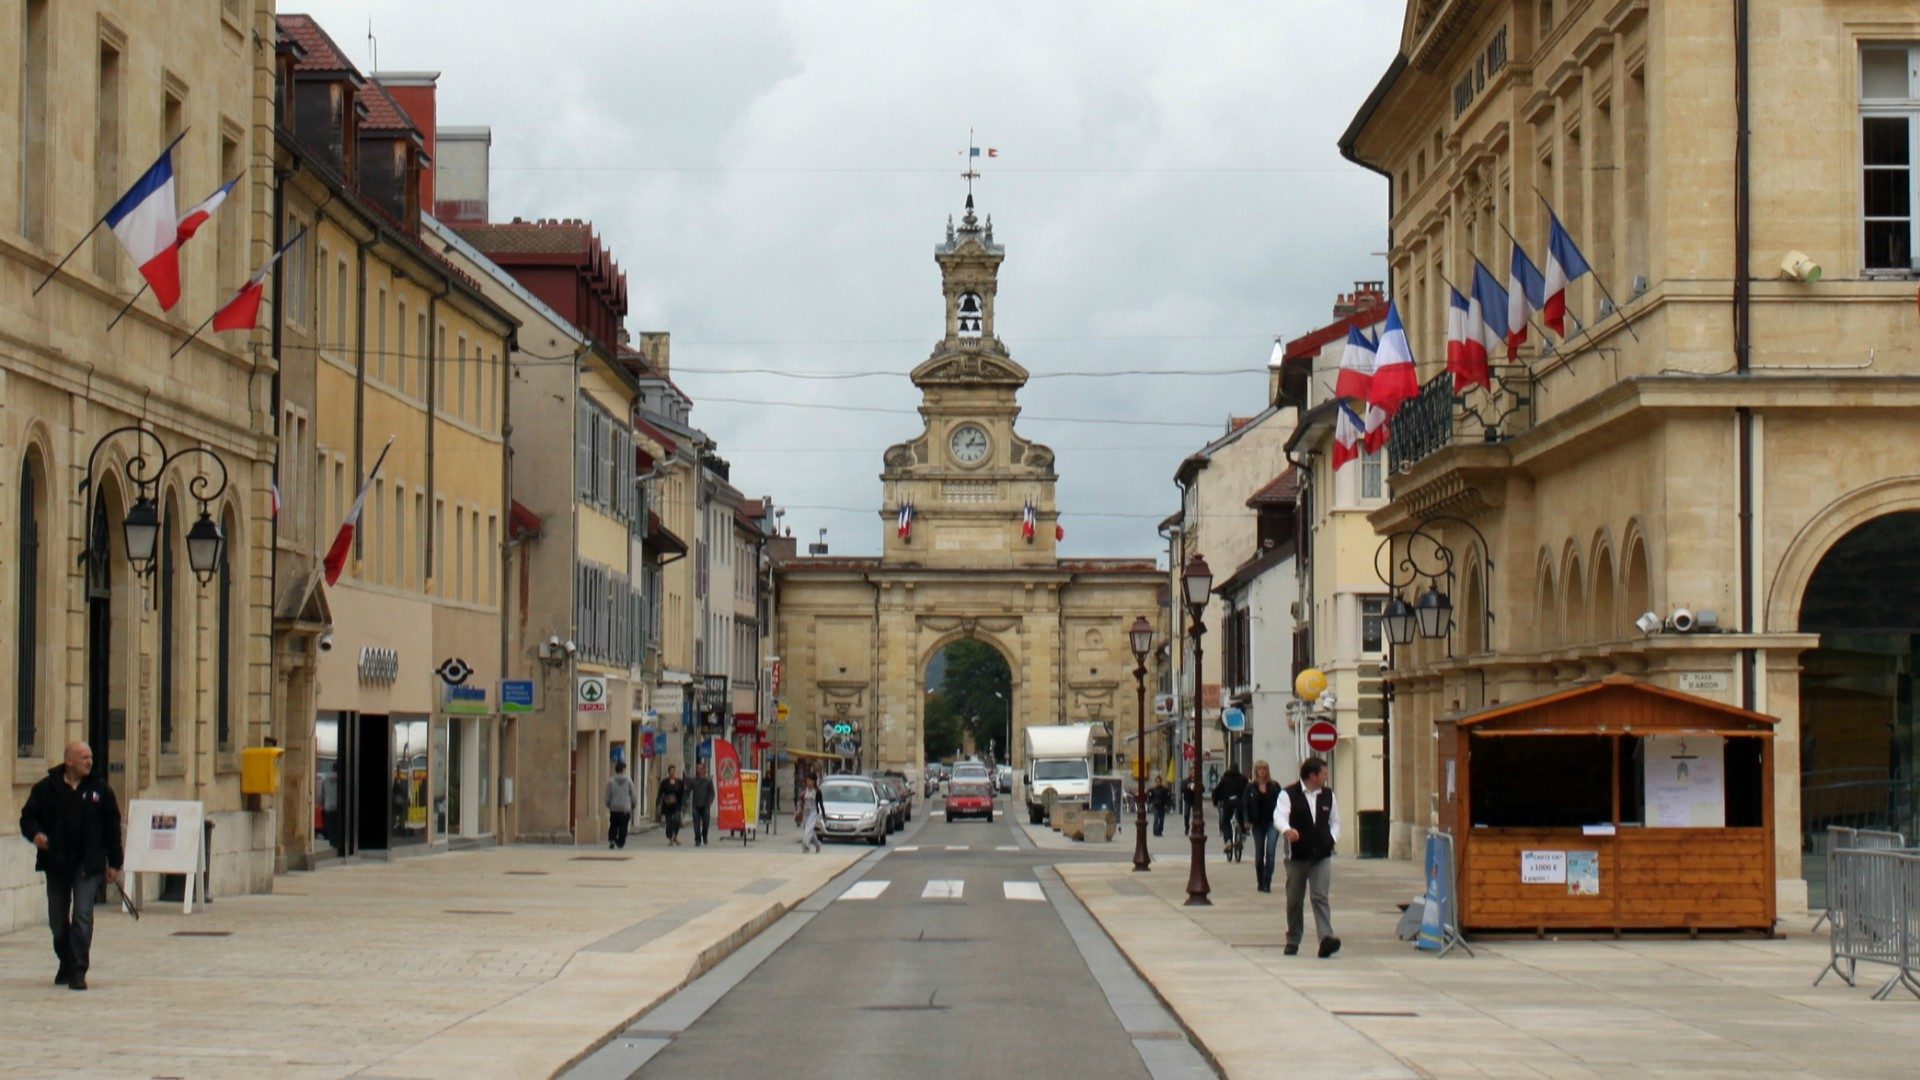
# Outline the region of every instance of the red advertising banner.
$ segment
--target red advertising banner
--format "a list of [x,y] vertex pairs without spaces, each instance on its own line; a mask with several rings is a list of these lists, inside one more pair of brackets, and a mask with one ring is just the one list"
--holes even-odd
[[746,830],[744,801],[741,783],[741,765],[737,751],[731,743],[717,738],[713,743],[713,763],[718,813],[716,825],[721,832]]

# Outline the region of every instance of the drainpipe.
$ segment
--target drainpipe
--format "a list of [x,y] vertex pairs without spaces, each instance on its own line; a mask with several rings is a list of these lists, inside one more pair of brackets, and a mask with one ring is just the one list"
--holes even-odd
[[[366,480],[364,469],[366,362],[366,330],[367,322],[366,251],[378,241],[377,230],[373,237],[356,245],[356,275],[357,279],[354,420],[354,455],[356,484],[364,484]],[[355,529],[354,552],[356,559],[362,556],[366,529]]]
[[[1736,375],[1741,378],[1751,377],[1751,314],[1750,263],[1751,221],[1750,173],[1750,0],[1734,0],[1734,102],[1736,115],[1733,297],[1732,310]],[[1757,564],[1756,539],[1752,512],[1754,471],[1753,448],[1753,415],[1749,406],[1735,408],[1736,438],[1739,598],[1741,631],[1749,635],[1757,632],[1753,576]],[[1757,704],[1757,648],[1741,649],[1741,705],[1750,710]]]
[[438,584],[435,572],[435,555],[438,543],[436,527],[438,511],[435,465],[437,410],[438,350],[437,305],[452,291],[452,283],[448,280],[439,293],[430,296],[427,312],[427,378],[425,390],[426,438],[425,485],[428,496],[428,510],[424,527],[425,537],[425,573],[422,581]]

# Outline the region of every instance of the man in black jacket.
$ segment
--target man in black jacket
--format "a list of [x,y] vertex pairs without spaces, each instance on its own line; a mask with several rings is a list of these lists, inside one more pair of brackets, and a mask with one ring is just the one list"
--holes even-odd
[[696,766],[696,773],[688,786],[688,801],[693,825],[695,846],[705,846],[708,842],[712,807],[715,796],[715,788],[706,765],[702,763]]
[[103,881],[117,884],[123,862],[122,825],[116,798],[105,782],[92,776],[93,756],[86,742],[72,742],[66,747],[64,761],[34,786],[22,810],[19,824],[22,837],[33,843],[37,850],[35,869],[44,872],[53,945],[60,963],[55,982],[76,991],[86,991],[93,929],[93,907]]
[[1341,828],[1333,791],[1326,787],[1327,763],[1316,756],[1305,759],[1300,766],[1301,781],[1283,788],[1275,813],[1275,823],[1287,841],[1286,890],[1287,925],[1284,954],[1296,955],[1303,932],[1303,905],[1310,891],[1319,943],[1318,955],[1325,959],[1339,950],[1342,942],[1333,934],[1329,898],[1331,863]]

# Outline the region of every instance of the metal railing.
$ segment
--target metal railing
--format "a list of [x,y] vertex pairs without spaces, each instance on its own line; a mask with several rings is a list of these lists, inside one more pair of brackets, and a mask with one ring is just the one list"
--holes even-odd
[[1424,458],[1461,440],[1496,444],[1530,428],[1534,422],[1534,376],[1524,365],[1493,367],[1489,388],[1458,395],[1453,392],[1453,375],[1443,371],[1422,385],[1419,395],[1403,403],[1391,421],[1387,447],[1390,472],[1396,475]]
[[1830,973],[1838,974],[1846,984],[1853,987],[1860,962],[1892,966],[1896,971],[1872,996],[1881,1001],[1901,985],[1920,998],[1920,852],[1901,848],[1905,838],[1897,834],[1835,829],[1829,837],[1829,904],[1825,919],[1829,929],[1830,960],[1813,982],[1816,987]]

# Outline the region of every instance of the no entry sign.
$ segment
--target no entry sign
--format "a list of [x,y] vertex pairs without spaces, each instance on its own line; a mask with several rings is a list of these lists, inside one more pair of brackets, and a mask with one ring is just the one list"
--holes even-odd
[[1306,732],[1306,740],[1310,749],[1317,753],[1323,753],[1333,750],[1338,740],[1337,726],[1328,721],[1320,720],[1309,725]]

